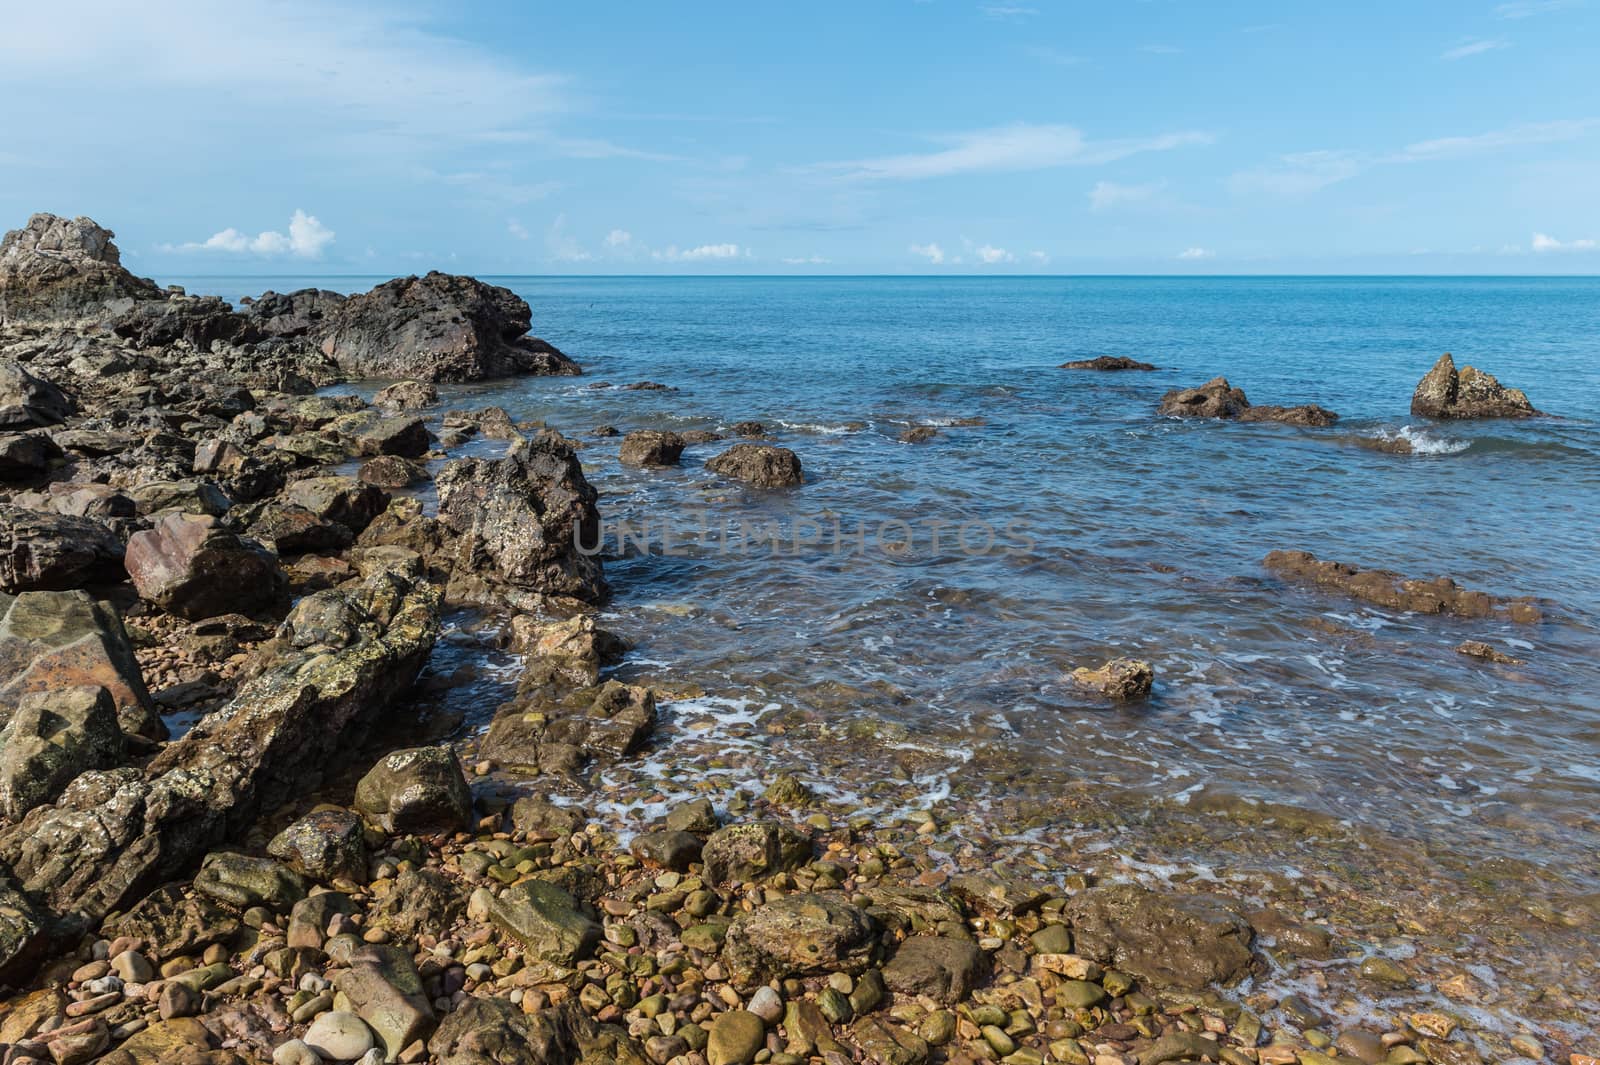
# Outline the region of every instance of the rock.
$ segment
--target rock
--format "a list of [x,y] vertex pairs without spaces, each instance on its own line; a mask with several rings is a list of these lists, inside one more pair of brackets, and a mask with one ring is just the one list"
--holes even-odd
[[380,409],[398,413],[420,410],[439,403],[438,392],[434,385],[426,382],[413,380],[399,381],[380,390],[373,397],[373,405]]
[[334,986],[349,1002],[353,1010],[375,1033],[389,1060],[393,1061],[412,1043],[429,1035],[434,1025],[434,1013],[413,960],[407,952],[388,946],[367,945],[352,952],[348,969],[333,977]]
[[102,687],[73,687],[25,693],[0,736],[0,814],[17,822],[31,809],[54,800],[74,778],[89,770],[109,769],[120,764],[124,756],[124,740],[111,694]]
[[0,872],[0,986],[19,988],[39,976],[39,965],[51,946],[51,930],[47,915],[40,912],[5,872]]
[[191,894],[178,884],[168,884],[152,892],[119,917],[104,924],[101,932],[112,938],[124,937],[143,942],[154,957],[158,959],[198,953],[208,946],[230,940],[240,929],[239,919],[204,896]]
[[0,243],[0,324],[27,321],[82,318],[104,313],[106,301],[133,299],[159,299],[164,294],[153,282],[135,277],[120,265],[120,254],[112,240],[115,235],[84,216],[72,220],[42,213],[33,215],[25,228],[8,232]]
[[286,930],[286,943],[288,947],[322,949],[327,943],[329,925],[335,916],[351,917],[359,910],[349,895],[336,891],[325,891],[310,895],[296,903],[291,910]]
[[479,746],[480,755],[502,765],[530,768],[575,777],[587,764],[611,765],[631,754],[653,730],[656,719],[655,698],[650,689],[607,680],[603,685],[562,693],[556,683],[520,687],[518,697],[501,708]]
[[510,291],[472,278],[434,272],[422,277],[397,278],[346,300],[333,314],[321,348],[351,377],[402,377],[421,382],[470,381],[521,374],[574,375],[581,372],[577,364],[543,341],[527,336],[531,320],[529,305]]
[[702,847],[700,838],[687,832],[663,830],[638,835],[630,844],[630,852],[647,865],[682,872],[699,859]]
[[112,970],[125,983],[148,983],[156,977],[156,970],[149,960],[137,950],[129,949],[121,952],[111,959]]
[[1173,1061],[1219,1060],[1219,1045],[1215,1039],[1189,1032],[1176,1031],[1163,1034],[1146,1050],[1138,1055],[1139,1065],[1163,1065]]
[[1148,662],[1127,658],[1115,658],[1096,668],[1080,667],[1072,671],[1071,678],[1078,685],[1114,699],[1129,700],[1146,698],[1151,693],[1154,677],[1154,667]]
[[322,335],[328,321],[347,298],[333,291],[307,288],[284,294],[270,290],[255,298],[247,297],[240,302],[253,332],[269,338],[312,338]]
[[1334,1044],[1341,1054],[1360,1061],[1365,1065],[1379,1065],[1386,1059],[1387,1049],[1379,1035],[1360,1030],[1347,1030],[1339,1035]]
[[362,464],[357,473],[357,478],[361,483],[387,489],[400,489],[425,480],[427,476],[426,469],[417,463],[395,455],[383,455],[368,460]]
[[274,1048],[272,1060],[273,1065],[323,1065],[321,1057],[305,1042],[299,1039],[291,1039]]
[[135,654],[118,612],[110,605],[81,592],[25,592],[14,597],[0,596],[0,706],[0,727],[8,721],[22,697],[28,693],[85,686],[104,688],[111,696],[123,732],[154,741],[164,740],[167,735],[143,681]]
[[93,585],[118,583],[126,577],[122,561],[123,545],[106,526],[92,519],[34,511],[10,504],[0,504],[0,590],[12,593],[34,590],[67,590]]
[[1390,571],[1361,569],[1345,563],[1320,560],[1307,552],[1274,550],[1265,557],[1262,565],[1285,579],[1329,589],[1388,608],[1427,614],[1444,614],[1467,618],[1482,618],[1502,614],[1516,622],[1536,623],[1542,620],[1542,610],[1532,598],[1501,599],[1481,592],[1460,588],[1451,578],[1409,579]]
[[250,536],[264,543],[269,543],[280,556],[339,551],[350,546],[355,537],[351,529],[339,523],[325,519],[301,506],[274,501],[266,505],[249,527]]
[[1251,406],[1242,390],[1232,387],[1224,377],[1217,377],[1199,387],[1170,391],[1162,398],[1159,410],[1161,414],[1172,417],[1236,418]]
[[748,1009],[769,1025],[776,1025],[784,1015],[784,1003],[779,993],[769,986],[763,985],[755,990],[748,1003]]
[[[56,913],[93,922],[150,892],[156,885],[184,874],[208,851],[232,833],[243,833],[261,814],[314,787],[323,768],[347,752],[378,715],[398,704],[431,650],[439,630],[438,593],[423,577],[415,559],[370,559],[362,580],[305,597],[291,612],[276,637],[257,651],[255,667],[228,705],[206,716],[182,739],[167,746],[141,771],[126,769],[81,775],[53,805],[35,809],[18,825],[0,829],[0,857],[24,889]],[[305,630],[315,617],[314,634]]]
[[1155,365],[1134,360],[1127,357],[1099,356],[1088,359],[1071,361],[1061,364],[1060,369],[1071,369],[1103,371],[1152,371],[1158,369]]
[[356,813],[338,807],[324,807],[313,811],[288,826],[272,839],[267,848],[269,854],[285,862],[302,875],[326,883],[340,878],[360,883],[366,880],[367,858],[362,820]]
[[240,910],[260,906],[279,913],[286,913],[306,895],[306,885],[301,877],[279,862],[220,850],[207,855],[193,882],[196,891],[217,901]]
[[321,1058],[330,1061],[352,1061],[364,1055],[374,1044],[373,1033],[358,1015],[350,1012],[333,1010],[318,1015],[306,1031],[303,1042]]
[[281,497],[284,502],[302,507],[324,520],[342,525],[358,535],[389,505],[389,494],[374,486],[349,477],[327,476],[301,479],[289,485]]
[[686,442],[678,433],[653,430],[638,430],[628,433],[621,442],[620,461],[625,465],[643,467],[677,465]]
[[1517,665],[1523,664],[1522,660],[1507,654],[1485,642],[1473,640],[1462,641],[1455,649],[1457,653],[1490,661],[1498,664]]
[[497,927],[516,940],[533,956],[559,965],[570,966],[590,955],[601,940],[601,928],[581,908],[573,896],[554,884],[541,880],[527,880],[506,888],[489,907],[489,917]]
[[744,1010],[729,1010],[717,1015],[712,1021],[705,1052],[708,1065],[752,1065],[757,1052],[765,1047],[766,1033],[765,1024],[759,1016]]
[[774,488],[794,486],[804,483],[800,459],[789,449],[770,445],[736,444],[706,462],[706,467],[716,474],[743,481],[759,488]]
[[584,818],[574,810],[557,806],[539,796],[524,795],[513,803],[510,815],[513,827],[520,832],[555,835],[570,835],[583,828]]
[[747,438],[763,438],[767,435],[765,427],[760,421],[746,420],[733,424],[732,429],[734,435]]
[[152,481],[141,484],[129,490],[130,497],[135,501],[139,514],[158,517],[164,511],[179,511],[192,514],[204,514],[220,517],[231,508],[232,502],[218,486],[210,481],[192,480]]
[[883,970],[883,978],[890,989],[898,994],[929,996],[943,1005],[952,1005],[965,999],[988,973],[988,960],[972,940],[914,935],[903,942]]
[[736,916],[726,935],[724,955],[734,972],[762,980],[838,972],[860,973],[872,960],[878,945],[878,927],[867,913],[833,893],[800,893],[772,899],[764,906]]
[[1254,961],[1250,948],[1254,932],[1245,920],[1216,899],[1207,896],[1158,894],[1130,884],[1093,887],[1071,898],[1065,911],[1072,923],[1077,953],[1127,972],[1155,986],[1199,991],[1212,983],[1232,984],[1251,972]]
[[411,416],[398,416],[370,420],[355,432],[354,441],[357,453],[366,456],[387,455],[418,459],[429,451],[431,440],[423,418]]
[[918,425],[903,430],[898,436],[899,441],[905,443],[924,443],[932,440],[940,436],[936,427],[924,425]]
[[1458,371],[1450,354],[1446,352],[1420,381],[1413,395],[1410,410],[1413,415],[1439,419],[1463,419],[1525,417],[1540,415],[1522,390],[1505,388],[1491,375],[1469,366]]
[[286,601],[288,580],[276,556],[253,540],[244,539],[222,528],[211,515],[173,513],[160,520],[153,529],[137,533],[129,540],[125,560],[127,572],[140,596],[174,615],[192,620],[232,613],[268,612]]
[[436,476],[440,521],[457,535],[456,571],[522,592],[569,597],[592,603],[602,600],[607,592],[597,551],[601,542],[596,492],[585,478],[572,445],[558,434],[542,432],[531,440],[514,445],[506,457],[498,460],[468,459],[451,462]]
[[199,1013],[203,1005],[203,994],[198,990],[183,983],[173,980],[163,982],[158,996],[158,1012],[163,1021],[170,1021],[174,1019],[192,1017]]
[[14,430],[55,425],[63,421],[73,413],[74,404],[60,388],[30,373],[14,360],[0,359],[0,429]]
[[705,878],[713,883],[748,881],[801,867],[811,859],[812,851],[811,840],[792,829],[775,821],[757,821],[726,826],[714,832],[707,838],[702,851]]
[[601,667],[621,661],[628,648],[627,642],[612,632],[598,628],[590,614],[578,614],[563,621],[544,623],[529,615],[519,615],[512,620],[511,650],[539,660],[534,668],[550,667],[571,683],[582,686],[593,686],[599,682]]
[[502,998],[468,997],[455,1011],[443,1019],[426,1047],[435,1065],[566,1065],[583,1061],[586,1065],[643,1065],[645,1052],[621,1028],[598,1024],[583,1013],[576,1001],[528,1013]]
[[902,1025],[883,1018],[858,1018],[850,1028],[851,1037],[866,1055],[866,1060],[884,1065],[923,1065],[930,1060],[930,1047],[926,1040]]
[[355,795],[354,808],[390,834],[453,832],[464,828],[470,823],[472,799],[463,771],[453,750],[447,746],[402,749],[385,756],[359,781]]
[[60,456],[62,451],[49,437],[42,434],[22,433],[0,435],[0,481],[10,482],[29,481],[42,475],[49,469],[51,460]]
[[438,935],[444,929],[449,929],[465,912],[468,900],[456,883],[438,872],[427,869],[405,869],[395,880],[393,889],[373,907],[371,924],[404,939],[414,939],[424,934]]
[[688,832],[704,838],[718,830],[719,822],[711,801],[706,798],[698,798],[681,803],[668,812],[664,822],[668,830]]
[[469,435],[478,434],[490,439],[517,441],[524,438],[506,410],[496,405],[474,410],[452,410],[446,413],[443,419],[443,427],[447,430],[465,433]]
[[1239,422],[1273,422],[1308,427],[1325,427],[1335,424],[1339,418],[1338,414],[1315,404],[1308,404],[1292,407],[1286,407],[1270,405],[1251,406],[1237,417]]

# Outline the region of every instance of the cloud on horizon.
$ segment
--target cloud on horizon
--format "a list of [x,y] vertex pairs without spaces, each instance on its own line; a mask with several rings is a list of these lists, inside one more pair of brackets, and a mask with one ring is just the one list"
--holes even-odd
[[317,218],[297,209],[291,218],[287,233],[276,231],[263,231],[252,237],[232,227],[219,231],[204,241],[161,245],[159,250],[186,252],[201,251],[268,256],[291,255],[302,258],[318,258],[335,239],[335,233],[320,222]]
[[1577,239],[1564,242],[1551,237],[1546,234],[1535,232],[1532,237],[1531,250],[1537,253],[1556,252],[1591,251],[1600,249],[1600,243],[1593,239]]
[[939,138],[950,146],[934,152],[902,154],[820,164],[818,169],[836,171],[849,180],[918,180],[981,172],[1029,171],[1066,166],[1102,165],[1138,154],[1214,143],[1215,137],[1203,131],[1186,131],[1148,137],[1090,141],[1075,127],[1057,124],[1043,125],[1015,123]]

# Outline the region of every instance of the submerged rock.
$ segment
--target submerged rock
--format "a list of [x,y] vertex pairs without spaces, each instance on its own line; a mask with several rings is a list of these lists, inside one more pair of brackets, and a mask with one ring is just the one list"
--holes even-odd
[[1080,667],[1072,671],[1071,678],[1078,685],[1114,699],[1129,700],[1148,697],[1152,689],[1154,677],[1154,667],[1148,662],[1127,658],[1115,658],[1096,668]]
[[1534,408],[1522,390],[1503,387],[1494,376],[1469,366],[1458,371],[1450,354],[1446,352],[1419,382],[1412,399],[1410,410],[1413,415],[1442,419],[1508,418],[1536,416],[1541,413]]
[[736,444],[706,462],[706,467],[716,474],[740,480],[759,488],[774,488],[795,486],[804,482],[800,459],[792,450],[770,445]]
[[1271,422],[1310,427],[1326,427],[1335,424],[1339,420],[1339,415],[1316,404],[1307,404],[1291,407],[1270,405],[1252,406],[1238,415],[1239,422]]
[[1162,399],[1158,413],[1169,417],[1225,419],[1246,422],[1276,422],[1300,426],[1325,427],[1338,421],[1338,414],[1315,404],[1287,407],[1272,405],[1252,406],[1242,389],[1231,386],[1225,377],[1217,377],[1196,388],[1169,391]]
[[321,346],[352,377],[404,378],[426,383],[470,381],[522,374],[573,375],[581,372],[579,366],[548,343],[528,336],[532,313],[526,302],[509,290],[473,278],[434,272],[421,277],[397,278],[344,301],[333,314]]
[[1105,371],[1152,371],[1158,369],[1155,365],[1120,356],[1100,356],[1088,359],[1071,361],[1062,364],[1059,368],[1066,369]]
[[1480,618],[1503,614],[1514,621],[1533,623],[1542,620],[1542,612],[1537,602],[1529,597],[1501,599],[1482,592],[1460,588],[1451,578],[1409,579],[1387,570],[1363,570],[1351,564],[1321,560],[1307,552],[1276,550],[1267,555],[1263,563],[1270,570],[1287,579],[1330,589],[1387,608],[1429,614],[1445,614],[1468,618]]
[[563,692],[560,682],[526,687],[498,712],[480,746],[480,755],[498,764],[575,777],[587,765],[611,765],[632,753],[653,730],[657,719],[654,693],[649,689],[613,681]]
[[1234,984],[1251,972],[1255,961],[1250,948],[1254,933],[1247,921],[1219,900],[1208,896],[1158,894],[1133,885],[1123,884],[1091,888],[1072,898],[1065,911],[1072,923],[1077,952],[1100,963],[1112,965],[1156,986],[1198,991],[1213,983]]

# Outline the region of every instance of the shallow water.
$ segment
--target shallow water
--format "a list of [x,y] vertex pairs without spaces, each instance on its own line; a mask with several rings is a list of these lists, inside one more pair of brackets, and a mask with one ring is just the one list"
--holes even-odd
[[[1513,909],[1538,896],[1560,909],[1600,888],[1600,352],[1600,279],[585,279],[499,278],[533,305],[536,331],[585,365],[584,378],[524,380],[452,393],[454,405],[497,404],[578,437],[608,525],[654,523],[647,544],[608,562],[609,623],[637,644],[619,675],[704,693],[666,705],[656,749],[610,783],[639,797],[632,809],[715,778],[757,786],[777,767],[804,768],[823,793],[881,813],[953,802],[1020,847],[1086,831],[1149,843],[1148,818],[1179,825],[1160,861],[1203,858],[1224,820],[1261,802],[1307,811],[1418,862],[1406,874],[1436,876],[1483,897],[1492,870],[1518,870]],[[1550,603],[1538,626],[1405,615],[1275,581],[1259,564],[1270,549],[1287,548]],[[708,476],[701,463],[725,445],[690,446],[679,470],[623,469],[615,440],[590,437],[593,426],[723,429],[752,418],[803,458],[808,484],[786,493],[750,492]],[[1443,351],[1498,375],[1559,419],[1427,424],[1406,413],[1416,381]],[[1259,403],[1319,403],[1344,415],[1333,429],[1172,421],[1154,414],[1161,393],[1221,374]],[[1155,663],[1157,691],[1149,703],[1114,707],[1075,691],[1062,674],[1122,653]],[[778,525],[782,548],[681,543],[691,531],[736,520]],[[1057,363],[1106,353],[1158,363],[1154,373],[1064,372]],[[1263,869],[1308,860],[1262,830],[1251,843]],[[1486,640],[1526,662],[1496,666],[1454,652],[1467,638]],[[211,280],[190,287],[236,297],[257,282]],[[1361,445],[1403,434],[1415,451],[1402,457]],[[942,426],[925,445],[895,439],[911,425]],[[613,388],[647,379],[676,391]],[[834,525],[867,538],[835,543]]]

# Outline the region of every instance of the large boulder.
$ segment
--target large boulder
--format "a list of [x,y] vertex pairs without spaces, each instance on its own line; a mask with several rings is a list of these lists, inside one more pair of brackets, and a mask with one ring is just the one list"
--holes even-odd
[[321,289],[303,289],[282,295],[270,290],[255,298],[241,300],[241,314],[246,316],[251,332],[262,336],[282,339],[320,336],[327,329],[329,321],[347,299],[342,294]]
[[395,1061],[403,1050],[416,1040],[427,1038],[434,1026],[435,1016],[421,977],[410,954],[399,948],[369,944],[352,953],[349,968],[335,975],[334,986],[348,1001],[354,1012],[371,1027],[383,1047],[386,1061]]
[[1162,415],[1173,417],[1236,418],[1251,406],[1243,390],[1231,386],[1225,377],[1217,377],[1198,387],[1170,391],[1163,396],[1159,410]]
[[879,945],[878,926],[866,912],[846,901],[843,895],[824,893],[801,893],[770,900],[766,905],[737,916],[728,929],[723,954],[742,983],[753,977],[762,981],[835,972],[859,972],[873,961]]
[[141,597],[176,616],[194,620],[232,613],[253,613],[275,607],[284,601],[288,580],[276,556],[253,540],[244,539],[222,528],[211,515],[172,513],[163,518],[154,528],[135,534],[127,544],[125,567]]
[[323,520],[340,524],[357,535],[388,506],[389,495],[381,489],[353,478],[341,476],[323,476],[300,479],[289,485],[282,494],[283,502],[305,508]]
[[120,254],[112,239],[115,234],[83,216],[71,220],[42,212],[33,216],[24,228],[7,232],[0,244],[0,323],[94,317],[104,312],[107,301],[159,299],[165,295],[153,282],[133,276],[120,264]]
[[685,445],[683,437],[676,432],[653,430],[639,430],[628,433],[622,440],[619,460],[625,465],[644,467],[677,465]]
[[394,751],[383,758],[358,782],[353,807],[387,832],[393,834],[451,832],[465,828],[470,820],[472,797],[459,762],[449,746],[435,746]]
[[99,687],[72,687],[25,694],[0,736],[0,814],[15,822],[35,807],[54,800],[74,778],[87,771],[113,768],[121,762],[126,749],[115,706],[107,690]]
[[120,583],[126,576],[122,563],[123,545],[108,527],[93,519],[31,510],[11,504],[0,504],[0,590],[12,593],[34,590],[68,590],[93,585]]
[[23,697],[29,693],[85,686],[104,688],[112,698],[123,732],[152,740],[163,740],[168,735],[155,710],[123,623],[115,608],[80,591],[58,592],[40,591],[0,597],[0,725],[7,721]]
[[1072,923],[1076,952],[1101,963],[1117,967],[1155,986],[1198,991],[1213,983],[1234,984],[1250,973],[1255,962],[1251,950],[1254,932],[1246,920],[1220,900],[1209,896],[1159,894],[1129,883],[1092,888],[1072,898],[1065,912]]
[[362,580],[310,595],[296,605],[274,639],[258,649],[247,679],[229,704],[205,717],[182,739],[166,747],[142,770],[126,768],[80,776],[53,805],[33,809],[18,825],[0,831],[0,859],[23,888],[72,926],[82,927],[141,898],[159,884],[186,874],[203,854],[255,827],[261,814],[316,789],[324,769],[358,743],[377,718],[399,704],[431,650],[439,630],[439,596],[414,559],[398,555],[368,562]]
[[891,991],[910,996],[926,995],[947,1006],[964,1000],[988,973],[989,965],[987,957],[972,940],[939,936],[914,936],[903,941],[883,969],[884,980]]
[[542,772],[573,777],[587,765],[609,766],[633,753],[653,730],[657,719],[655,699],[651,689],[610,680],[603,684],[563,693],[559,682],[526,689],[499,710],[480,746],[479,755],[501,765],[535,769]]
[[38,478],[48,470],[52,459],[59,457],[63,452],[47,435],[34,433],[7,433],[0,436],[0,481],[12,482],[29,481]]
[[702,853],[705,879],[715,884],[748,881],[800,868],[812,858],[812,843],[807,837],[777,821],[764,820],[724,826],[707,837]]
[[1540,415],[1522,390],[1504,388],[1494,376],[1469,366],[1457,370],[1451,354],[1445,353],[1419,383],[1412,398],[1410,410],[1413,415],[1441,419],[1460,419],[1526,417]]
[[424,382],[469,381],[523,374],[572,375],[581,372],[579,366],[549,344],[528,336],[532,313],[526,302],[509,290],[471,278],[434,271],[422,277],[397,278],[346,300],[332,315],[321,346],[353,378],[405,378]]
[[74,405],[64,392],[53,384],[34,375],[12,360],[0,360],[0,428],[17,429],[55,425],[65,420],[73,411]]
[[573,446],[557,433],[542,432],[530,440],[516,443],[502,460],[464,459],[450,463],[436,476],[440,522],[458,536],[454,579],[464,584],[475,581],[526,596],[553,595],[597,603],[607,592],[598,553],[601,533],[595,490],[586,479]]
[[568,967],[588,957],[602,940],[602,929],[573,896],[554,883],[538,879],[530,879],[508,887],[489,906],[489,919],[507,935],[516,940],[531,957]]
[[742,481],[759,488],[775,488],[795,486],[804,482],[801,461],[791,449],[769,445],[741,443],[734,445],[706,462],[706,467],[714,473]]

